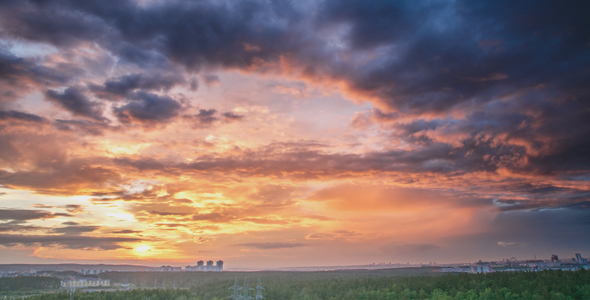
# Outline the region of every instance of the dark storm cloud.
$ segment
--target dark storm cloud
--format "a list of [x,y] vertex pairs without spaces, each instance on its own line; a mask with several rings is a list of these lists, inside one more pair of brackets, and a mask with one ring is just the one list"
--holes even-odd
[[549,1],[525,1],[515,5],[510,1],[487,1],[478,3],[466,1],[451,2],[379,1],[323,1],[321,26],[348,25],[350,29],[345,37],[351,50],[356,51],[391,46],[390,56],[383,55],[379,65],[365,65],[349,75],[354,88],[379,97],[390,107],[412,113],[447,111],[457,105],[470,105],[486,102],[503,96],[524,86],[549,85],[577,87],[577,93],[584,89],[583,82],[588,81],[588,74],[583,65],[589,61],[587,43],[590,37],[590,21],[579,14],[580,10],[588,9],[588,2],[574,1],[566,5],[557,5]]
[[194,78],[191,78],[189,82],[189,86],[191,91],[197,91],[199,87],[199,82],[197,78],[193,77]]
[[522,184],[516,185],[511,188],[514,190],[518,190],[526,193],[542,195],[546,194],[557,193],[562,194],[566,194],[570,192],[578,192],[581,190],[565,187],[560,187],[552,185],[546,184],[539,185],[535,185],[528,183],[524,183]]
[[225,112],[227,113],[223,113],[222,115],[226,120],[231,121],[242,120],[244,117],[244,115],[239,115],[232,112]]
[[[70,213],[74,213],[83,212],[85,208],[81,205],[71,204],[60,206],[49,205],[41,204],[36,204],[32,207],[39,208],[59,208],[64,209]],[[65,222],[64,225],[77,225],[76,223],[72,224],[65,224],[70,222]]]
[[180,216],[192,214],[189,212],[174,212],[156,211],[149,211],[148,213],[152,215],[165,216]]
[[[446,178],[480,172],[495,174],[512,173],[549,179],[588,181],[590,177],[590,33],[589,2],[578,0],[562,3],[551,1],[387,1],[329,0],[308,6],[314,13],[304,13],[289,2],[244,1],[228,3],[202,1],[193,3],[179,2],[140,5],[133,1],[48,1],[5,1],[0,3],[0,23],[3,37],[51,43],[62,50],[95,43],[125,66],[162,70],[167,73],[141,72],[101,81],[103,85],[89,86],[99,97],[126,100],[113,109],[115,116],[126,125],[137,123],[151,125],[170,122],[179,116],[183,105],[170,97],[152,94],[146,91],[165,91],[186,80],[170,70],[216,72],[216,68],[238,69],[244,72],[293,72],[311,81],[343,82],[357,99],[373,101],[380,109],[373,109],[370,115],[392,139],[412,147],[356,154],[336,153],[324,147],[312,147],[299,142],[279,150],[277,145],[257,150],[243,150],[240,156],[197,156],[190,164],[138,157],[113,159],[115,165],[139,171],[156,170],[176,175],[182,172],[232,173],[247,176],[292,176],[305,179],[350,177],[369,172],[441,175]],[[62,70],[44,66],[40,60],[19,58],[7,52],[0,52],[0,98],[13,100],[30,91],[32,86],[66,86],[77,71],[69,66]],[[104,188],[111,179],[120,180],[120,175],[107,168],[63,164],[24,173],[0,171],[0,184],[50,191],[55,187],[86,185]],[[534,201],[515,200],[509,195],[481,200],[497,205],[502,214],[547,208],[572,212],[588,199],[588,191],[554,186],[527,186],[507,180],[501,187],[514,194],[528,197]],[[70,88],[63,93],[49,91],[48,98],[75,114],[101,121],[100,108],[82,94]],[[203,109],[196,115],[181,116],[200,129],[220,120],[239,120],[242,116]],[[62,130],[99,134],[105,129],[87,120],[57,120],[54,125]],[[0,135],[0,157],[6,164],[16,160],[19,152],[6,137]],[[196,221],[228,222],[236,218],[232,214],[210,213],[193,216]],[[34,116],[7,110],[0,114],[0,119],[39,122]],[[220,81],[216,76],[191,74],[190,88],[198,89],[198,77],[207,86]],[[368,113],[357,124],[358,128],[368,127]],[[281,62],[289,62],[293,68],[280,69]]]
[[69,7],[67,1],[49,1],[39,2],[27,1],[23,2],[13,1],[4,1],[2,4],[3,8],[2,18],[0,23],[7,34],[26,38],[32,40],[46,42],[60,46],[70,46],[82,41],[94,40],[100,38],[108,28],[102,19],[83,14]]
[[56,119],[53,124],[57,129],[70,132],[87,134],[95,136],[103,135],[105,131],[111,130],[115,130],[118,128],[110,126],[104,122],[100,121],[82,120],[68,120]]
[[0,232],[15,232],[30,231],[34,231],[39,230],[44,228],[36,226],[28,225],[23,225],[23,222],[19,221],[10,221],[12,222],[0,223]]
[[195,128],[205,128],[211,126],[215,121],[219,120],[215,115],[218,111],[214,109],[200,109],[198,114],[190,115],[184,115],[183,117],[184,119],[189,121],[193,124],[192,127]]
[[[590,158],[587,140],[590,116],[588,107],[590,74],[584,66],[589,63],[589,48],[586,44],[590,37],[588,19],[580,16],[579,11],[589,4],[577,0],[569,5],[554,6],[551,2],[511,4],[501,1],[473,4],[460,2],[448,10],[438,8],[428,12],[441,15],[452,12],[453,18],[441,18],[440,31],[431,30],[433,35],[424,30],[409,42],[401,45],[403,58],[389,63],[381,70],[360,74],[366,76],[353,81],[358,89],[377,94],[387,105],[409,113],[437,112],[466,104],[481,108],[468,115],[465,121],[448,120],[418,121],[397,126],[401,131],[397,137],[430,148],[441,147],[427,135],[412,135],[418,132],[428,132],[445,126],[455,135],[464,134],[463,146],[457,150],[472,148],[469,167],[476,163],[490,172],[505,167],[519,173],[555,176],[589,172]],[[392,14],[413,10],[405,2],[397,2],[388,4],[373,2],[361,5],[357,2],[349,1],[344,3],[326,2],[328,14],[333,22],[344,22],[353,26],[348,36],[351,46],[360,49],[386,43],[400,34],[398,26],[384,26],[398,19],[383,20],[376,16],[390,9]],[[391,122],[403,116],[398,113],[385,113],[375,109],[372,114],[378,122]],[[469,27],[487,21],[504,26]],[[446,36],[457,24],[465,24],[454,29],[464,31],[454,36]],[[483,103],[508,96],[512,101]],[[504,137],[491,143],[485,141],[498,136]],[[431,26],[426,22],[415,30]],[[466,160],[461,158],[454,165]],[[480,34],[483,40],[475,39]]]
[[[182,118],[192,124],[192,128],[196,129],[199,128],[207,128],[212,126],[215,122],[220,121],[220,118],[216,116],[218,111],[214,109],[200,109],[198,114],[188,115],[183,115]],[[222,120],[227,123],[235,121],[241,121],[244,117],[243,115],[239,115],[232,112],[226,112],[221,114]]]
[[[427,135],[409,136],[420,131],[426,132],[445,127],[456,135],[464,134],[464,148],[471,147],[480,158],[474,157],[470,160],[491,172],[505,166],[516,172],[563,176],[569,173],[588,173],[590,165],[587,140],[589,124],[589,91],[590,74],[585,66],[590,62],[588,42],[590,38],[590,21],[578,13],[588,8],[588,2],[574,1],[566,5],[558,5],[549,1],[512,3],[508,1],[470,2],[438,2],[324,1],[322,26],[345,24],[351,28],[344,37],[352,50],[361,51],[394,45],[390,58],[383,56],[382,64],[363,66],[348,77],[356,90],[378,97],[385,106],[402,111],[387,113],[374,109],[373,116],[377,122],[394,122],[407,114],[440,114],[457,109],[464,109],[469,112],[466,119],[459,122],[455,120],[420,120],[396,126],[400,131],[397,137],[424,147],[441,147]],[[500,136],[504,139],[490,143],[485,141]],[[496,101],[503,98],[511,100],[504,102]],[[492,161],[485,161],[483,157],[491,157]]]
[[212,74],[205,74],[207,75],[203,75],[202,78],[204,82],[208,87],[213,86],[219,85],[221,82],[220,78],[216,75]]
[[73,76],[78,75],[80,71],[66,64],[62,64],[61,69],[50,68],[45,66],[38,60],[29,58],[21,58],[0,48],[0,101],[15,100],[32,91],[35,87],[65,84],[70,81]]
[[253,175],[278,175],[284,172],[304,177],[315,178],[323,176],[350,174],[351,171],[360,173],[368,171],[428,173],[450,174],[454,172],[463,173],[477,171],[483,171],[491,167],[478,156],[466,157],[467,152],[478,148],[472,145],[458,150],[446,144],[441,144],[434,147],[413,151],[395,150],[384,152],[371,152],[363,154],[328,154],[318,150],[302,149],[286,149],[282,152],[265,149],[244,152],[242,156],[212,157],[206,156],[194,159],[191,163],[180,163],[160,161],[148,158],[142,159],[118,158],[113,161],[118,164],[124,166],[131,166],[140,170],[166,170],[172,172],[173,170],[234,172]]
[[98,116],[99,120],[80,119],[72,120],[55,119],[51,120],[37,115],[24,112],[11,110],[5,111],[0,110],[0,130],[4,124],[12,126],[22,125],[23,126],[35,126],[38,128],[47,128],[47,125],[53,126],[58,129],[64,131],[94,135],[102,135],[105,131],[118,129],[117,127],[109,126],[105,121],[105,120]]
[[120,175],[109,168],[91,166],[79,161],[73,161],[68,163],[55,162],[36,170],[11,172],[0,170],[0,183],[11,188],[20,188],[31,189],[48,194],[67,194],[92,193],[91,190],[102,189],[108,189],[119,184],[121,179]]
[[[574,87],[580,92],[589,76],[583,66],[588,60],[589,21],[580,14],[589,5],[583,1],[575,1],[569,5],[555,5],[550,2],[525,1],[516,5],[509,1],[469,2],[361,1],[322,1],[318,14],[305,20],[301,11],[287,2],[244,1],[232,4],[211,2],[186,3],[178,2],[140,6],[128,0],[115,5],[107,1],[87,1],[83,3],[67,1],[46,1],[42,4],[9,2],[4,5],[11,14],[3,23],[9,34],[34,40],[47,41],[59,46],[81,39],[98,42],[121,57],[133,61],[147,61],[163,57],[192,69],[199,69],[204,65],[246,69],[261,61],[276,62],[281,55],[291,55],[309,74],[347,80],[354,89],[380,98],[385,105],[409,113],[443,112],[459,105],[477,105],[508,94],[523,86],[549,85]],[[337,60],[327,54],[332,50],[325,40],[314,35],[332,33],[343,25],[350,29],[343,36],[345,54],[379,49],[380,55],[367,63],[359,65]],[[31,21],[43,12],[54,10],[65,16],[50,27],[40,21],[51,23],[49,17]],[[47,28],[60,28],[65,23],[76,29],[48,31]],[[211,82],[210,77],[204,76],[205,83]],[[92,34],[82,34],[92,28]]]
[[19,120],[28,122],[32,122],[41,123],[46,121],[46,119],[37,115],[27,113],[18,111],[0,111],[0,120]]
[[73,114],[76,115],[87,117],[97,120],[104,120],[100,107],[100,103],[89,100],[82,89],[77,87],[69,87],[62,93],[52,90],[48,90],[45,94],[48,99],[58,104]]
[[49,219],[61,216],[71,216],[70,214],[60,213],[52,213],[47,211],[39,210],[34,210],[12,209],[0,209],[0,220],[6,220],[19,221],[19,222],[38,219]]
[[582,191],[578,192],[573,192],[566,195],[554,193],[539,195],[533,195],[521,194],[528,199],[492,199],[491,202],[497,207],[498,211],[506,212],[515,211],[551,209],[581,209],[590,207],[590,191]]
[[0,79],[4,80],[12,84],[16,84],[16,81],[23,78],[29,79],[41,84],[60,83],[62,84],[67,82],[72,74],[64,74],[60,73],[55,70],[44,66],[34,59],[27,59],[18,57],[11,53],[0,48]]
[[[151,170],[168,173],[172,175],[182,172],[233,174],[241,176],[290,176],[295,178],[306,179],[361,177],[375,172],[386,173],[395,178],[400,174],[415,174],[420,176],[410,181],[419,180],[424,176],[440,175],[451,178],[477,172],[494,172],[500,168],[504,168],[519,172],[525,172],[519,160],[515,160],[519,153],[524,153],[522,147],[495,146],[488,142],[466,139],[461,147],[455,147],[442,143],[433,143],[428,147],[419,148],[414,151],[405,151],[371,152],[363,154],[328,154],[305,147],[305,143],[283,147],[244,151],[242,156],[226,157],[214,157],[204,156],[187,163],[181,163],[148,159],[135,159],[121,158],[115,159],[116,165],[134,167],[140,172]],[[584,201],[590,197],[590,191],[577,188],[568,188],[542,184],[532,184],[524,178],[516,178],[498,183],[493,186],[472,187],[471,190],[488,196],[464,194],[463,198],[468,197],[462,205],[479,205],[494,206],[500,211],[533,209],[570,205]],[[287,199],[291,191],[278,188],[279,199]],[[225,215],[214,214],[198,217],[204,219],[226,218]],[[525,197],[527,201],[512,201],[513,197]],[[415,126],[411,130],[424,127],[431,128],[431,126]],[[260,199],[255,194],[251,199]],[[397,178],[403,182],[405,178]]]
[[159,74],[139,73],[137,74],[132,74],[123,76],[118,78],[114,78],[105,82],[103,86],[91,86],[91,90],[97,93],[98,97],[116,100],[126,96],[130,93],[138,89],[146,91],[153,90],[159,91],[162,90],[167,91],[176,85],[184,82],[184,77],[179,74]]
[[235,3],[201,2],[186,3],[182,2],[155,4],[139,7],[137,3],[132,1],[90,1],[59,1],[29,2],[3,2],[3,11],[12,13],[3,13],[2,24],[6,34],[37,41],[48,42],[60,47],[68,46],[84,41],[94,41],[109,49],[124,60],[141,65],[165,65],[167,60],[182,64],[191,69],[198,69],[205,65],[221,65],[227,67],[245,67],[253,65],[257,59],[277,59],[282,49],[293,47],[298,42],[287,34],[289,21],[296,20],[294,10],[290,8],[290,4],[268,3],[260,1],[243,1]]
[[140,170],[144,171],[151,170],[165,170],[172,167],[164,162],[149,158],[137,160],[126,158],[115,158],[114,161],[115,164],[123,166],[128,166]]
[[[8,2],[4,4],[11,13],[2,23],[9,35],[53,43],[58,46],[71,45],[81,40],[93,40],[129,62],[168,61],[196,70],[206,65],[247,69],[261,62],[275,62],[286,54],[305,71],[306,76],[344,80],[356,91],[371,97],[383,106],[399,112],[373,111],[378,120],[394,120],[407,114],[418,115],[443,114],[460,109],[472,111],[461,131],[473,136],[466,143],[483,155],[526,159],[531,165],[519,167],[521,172],[533,172],[550,175],[571,171],[587,172],[590,166],[584,137],[588,135],[588,84],[590,76],[585,67],[589,62],[590,21],[579,13],[590,5],[583,1],[574,1],[568,5],[556,5],[550,2],[525,1],[515,5],[512,1],[467,2],[363,1],[323,1],[316,15],[305,20],[301,11],[287,3],[267,3],[248,1],[232,5],[209,2],[153,4],[139,8],[134,2],[126,1],[114,6],[109,2],[46,1],[42,5],[31,2]],[[116,109],[115,113],[124,122],[166,122],[178,114],[179,104],[170,99],[165,100],[144,94],[137,100]],[[181,77],[132,74],[108,81],[102,88],[103,93],[122,95],[137,89],[164,90],[181,81]],[[477,137],[484,130],[495,136],[510,131],[513,139],[525,137],[533,147],[542,148],[549,137],[559,139],[548,152],[534,153],[511,144],[494,147],[479,141]],[[379,53],[365,63],[351,63],[329,54],[334,51],[348,54]],[[343,30],[341,49],[334,49],[316,34],[328,35]],[[489,103],[510,96],[513,106],[502,110]],[[50,26],[51,19],[39,16],[46,11],[58,11],[63,17]],[[473,163],[485,166],[486,171],[498,169],[489,163],[471,159]],[[219,78],[203,74],[202,79],[207,85]],[[199,112],[197,126],[211,121]],[[412,141],[430,144],[427,136],[418,136]],[[47,31],[47,28],[60,28],[68,24],[68,30]],[[524,122],[524,129],[514,130],[517,121]],[[236,115],[224,114],[226,120],[236,119]],[[450,170],[450,166],[441,165],[439,160],[439,168]],[[489,130],[504,125],[504,130]],[[445,146],[433,145],[435,151]],[[486,113],[491,109],[498,109],[496,113]],[[89,109],[77,109],[87,113]]]
[[155,94],[144,92],[138,92],[134,94],[130,103],[114,109],[114,112],[122,123],[131,123],[135,122],[147,124],[160,123],[165,123],[178,116],[181,108],[181,104],[172,98],[165,96],[159,96]]
[[81,205],[72,204],[68,204],[68,205],[63,206],[67,211],[71,213],[75,213],[84,211],[84,207]]
[[275,249],[284,249],[301,247],[306,246],[306,244],[298,243],[291,243],[271,242],[265,242],[261,243],[250,243],[236,244],[232,246],[240,247],[244,247],[260,249],[266,250]]
[[134,242],[138,241],[141,239],[133,238],[105,237],[92,237],[76,235],[20,235],[0,234],[0,245],[11,247],[19,245],[26,246],[55,246],[73,249],[89,249],[112,250],[123,248],[119,243]]
[[[576,232],[571,232],[571,234],[581,233],[590,228],[590,202],[586,202],[573,205],[556,208],[549,208],[536,210],[518,211],[510,211],[499,214],[494,222],[494,228],[499,232],[523,233],[536,231],[537,238],[544,232],[550,235],[559,235],[562,228],[573,227],[577,227]],[[565,235],[565,232],[560,233]]]
[[[582,101],[572,100],[557,102],[549,101],[548,96],[536,91],[519,101],[490,103],[486,104],[483,111],[476,111],[468,115],[463,119],[447,119],[415,120],[410,123],[396,123],[386,126],[392,130],[392,137],[420,147],[424,153],[446,148],[450,152],[469,154],[465,157],[448,157],[453,164],[464,166],[466,171],[478,165],[488,171],[495,171],[503,167],[517,173],[528,174],[538,174],[548,176],[565,176],[588,171],[590,167],[590,155],[584,149],[588,146],[585,137],[590,133],[590,127],[583,125],[590,119],[590,112]],[[380,112],[374,111],[375,120],[381,119]]]
[[463,248],[468,247],[477,253],[480,257],[504,255],[504,257],[530,257],[532,252],[538,254],[537,250],[548,254],[553,253],[561,253],[571,255],[584,249],[590,249],[590,240],[583,238],[590,228],[590,207],[586,203],[584,207],[568,207],[518,211],[510,211],[499,213],[490,226],[489,230],[475,234],[449,238],[442,242],[447,246],[459,245]]
[[72,225],[74,226],[70,226],[57,228],[50,229],[52,233],[64,234],[73,235],[79,235],[83,233],[96,231],[101,227],[97,226],[82,226]]
[[113,231],[110,233],[119,234],[134,234],[141,233],[141,231],[131,230],[116,230],[118,231]]

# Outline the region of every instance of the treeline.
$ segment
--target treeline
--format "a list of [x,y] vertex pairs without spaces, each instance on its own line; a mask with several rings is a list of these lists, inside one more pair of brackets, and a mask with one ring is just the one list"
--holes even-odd
[[297,282],[311,280],[348,279],[367,278],[421,276],[435,276],[446,275],[439,272],[441,268],[399,268],[397,269],[365,270],[349,270],[310,272],[271,271],[249,272],[118,272],[102,273],[98,275],[99,278],[110,279],[112,283],[130,283],[140,287],[157,288],[192,288],[209,287],[219,285],[219,290],[223,286],[226,288],[234,284],[234,280],[237,276],[241,285],[246,277],[249,279],[250,284],[255,284],[258,278],[261,278],[264,286],[271,285],[277,285],[281,286],[286,282]]
[[[147,290],[143,289],[141,290],[137,290],[109,292],[102,291],[100,292],[85,292],[77,291],[72,295],[72,299],[79,300],[198,300],[197,296],[188,290],[178,289],[157,289]],[[67,291],[57,293],[47,294],[26,298],[29,300],[59,300],[70,299],[70,293]]]
[[244,273],[233,272],[213,273],[125,273],[116,274],[118,279],[137,284],[141,281],[147,286],[153,284],[189,288],[200,299],[206,300],[215,299],[225,299],[232,292],[228,290],[237,275],[242,285],[244,276],[248,276],[251,287],[255,286],[258,276],[262,280],[265,298],[269,300],[311,300],[315,299],[344,300],[443,300],[447,299],[460,300],[513,300],[550,299],[554,300],[571,299],[590,299],[590,271],[554,271],[532,272],[446,275],[435,273],[442,276],[423,276],[427,270],[419,269],[413,270],[408,269],[376,272],[372,271],[304,272],[266,272]]
[[[590,300],[590,271],[564,272],[560,271],[475,274],[463,274],[440,276],[399,277],[373,277],[352,279],[348,278],[318,279],[312,278],[296,281],[276,279],[276,280],[267,279],[265,287],[265,297],[270,300],[287,299],[308,300],[314,299],[345,300],[457,300],[510,300],[521,299],[525,300],[538,299],[564,300],[585,299]],[[215,284],[191,288],[200,299],[224,299],[227,294],[227,285]]]
[[[259,276],[264,284],[264,297],[268,300],[314,300],[318,299],[331,300],[521,300],[590,300],[590,271],[581,270],[573,272],[563,271],[475,274],[466,274],[431,276],[379,276],[384,273],[354,271],[342,272],[265,272],[243,273],[234,272],[212,273],[159,273],[122,273],[116,274],[131,283],[135,279],[147,280],[151,276],[155,276],[156,283],[164,281],[181,287],[179,283],[187,284],[186,289],[143,289],[120,292],[106,292],[76,293],[74,299],[100,300],[105,299],[147,299],[154,300],[165,299],[169,300],[186,299],[215,300],[226,299],[232,292],[227,288],[233,285],[236,274],[242,285],[244,276],[248,275],[250,287],[254,287]],[[68,292],[28,298],[37,300],[68,299]]]
[[0,278],[0,292],[20,291],[27,290],[52,289],[55,288],[59,288],[61,283],[59,278],[53,277],[31,276],[18,276],[16,277],[12,277]]

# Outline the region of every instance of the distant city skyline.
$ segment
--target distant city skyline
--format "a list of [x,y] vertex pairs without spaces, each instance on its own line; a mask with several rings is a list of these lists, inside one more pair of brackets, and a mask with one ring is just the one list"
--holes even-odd
[[[231,271],[263,271],[267,270],[284,271],[323,271],[356,270],[400,269],[415,268],[438,268],[441,273],[476,273],[533,271],[552,270],[565,270],[570,271],[582,269],[590,270],[589,258],[584,257],[579,253],[575,253],[574,258],[560,258],[555,254],[548,258],[520,259],[513,257],[500,260],[485,261],[483,260],[467,262],[443,263],[432,262],[415,264],[405,263],[374,263],[363,265],[333,266],[310,266],[267,268],[252,268],[248,269],[240,268],[226,269],[222,260],[215,262],[210,260],[206,262],[201,260],[194,265],[179,266],[163,265],[157,267],[141,265],[69,264],[0,264],[0,277],[12,277],[20,275],[30,276],[49,275],[54,273],[74,271],[82,275],[97,275],[112,272],[151,272],[162,273],[197,272],[201,273]],[[62,281],[62,285],[66,284],[71,285],[105,284],[107,283],[79,281],[73,276],[66,282]]]
[[583,12],[590,11],[590,1],[435,1],[335,0],[283,1],[259,0],[227,1],[92,0],[0,1],[0,263],[98,263],[185,266],[200,260],[223,260],[225,269],[363,265],[374,263],[445,263],[572,255],[590,256],[590,19]]
[[[484,262],[498,262],[515,260],[518,261],[532,261],[536,260],[549,261],[553,261],[588,264],[588,256],[579,253],[575,253],[569,257],[567,255],[561,256],[554,254],[547,257],[537,257],[534,255],[531,257],[508,257],[499,259],[487,260],[482,260],[443,262],[432,261],[422,262],[377,262],[342,265],[298,265],[267,267],[261,266],[257,267],[231,266],[228,269],[223,260],[210,260],[206,261],[202,260],[194,261],[186,263],[154,264],[141,264],[127,265],[128,270],[137,270],[138,266],[140,271],[196,271],[201,272],[214,271],[255,270],[284,270],[303,269],[322,269],[329,268],[333,270],[351,268],[368,268],[381,267],[385,268],[392,267],[397,268],[407,266],[433,266],[456,265],[466,265]],[[36,271],[43,270],[54,270],[53,266],[80,266],[74,269],[84,271],[83,274],[96,274],[92,272],[102,272],[126,270],[125,265],[119,264],[98,264],[74,262],[74,263],[63,262],[61,263],[50,263],[38,264],[28,263],[0,264],[0,273],[5,266],[17,265],[22,266],[21,269],[29,265],[33,268],[38,268],[34,266],[42,266]],[[72,269],[72,267],[65,267],[65,269]],[[62,267],[56,269],[64,269]]]

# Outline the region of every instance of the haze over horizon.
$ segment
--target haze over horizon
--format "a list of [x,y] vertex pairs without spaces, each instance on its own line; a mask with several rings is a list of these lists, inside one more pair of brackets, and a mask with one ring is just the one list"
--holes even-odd
[[318,0],[296,1],[248,0],[241,1],[73,0],[0,0],[0,263],[107,263],[148,265],[193,263],[198,260],[223,260],[227,269],[352,265],[376,263],[448,263],[511,258],[590,256],[590,23],[588,1],[465,1],[459,0],[399,1]]

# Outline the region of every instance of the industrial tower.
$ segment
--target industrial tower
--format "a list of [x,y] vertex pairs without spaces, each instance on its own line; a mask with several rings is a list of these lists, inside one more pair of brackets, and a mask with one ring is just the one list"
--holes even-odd
[[240,290],[243,288],[238,285],[238,280],[237,276],[236,276],[234,285],[228,289],[233,289],[233,295],[228,297],[229,298],[236,300],[241,300],[242,298],[240,294]]
[[262,290],[264,289],[261,283],[261,279],[259,277],[258,279],[258,283],[256,287],[256,293],[255,300],[263,300],[264,298],[262,294]]
[[235,282],[233,286],[228,289],[233,289],[233,295],[226,298],[237,300],[261,300],[265,299],[262,294],[263,289],[260,278],[258,279],[258,283],[256,287],[256,298],[250,296],[249,293],[250,290],[254,290],[254,288],[250,288],[246,277],[244,281],[244,285],[239,287],[237,276]]
[[249,296],[249,290],[254,290],[254,289],[249,287],[247,280],[247,277],[246,277],[244,282],[244,286],[242,287],[243,295],[241,300],[254,300],[254,298]]

